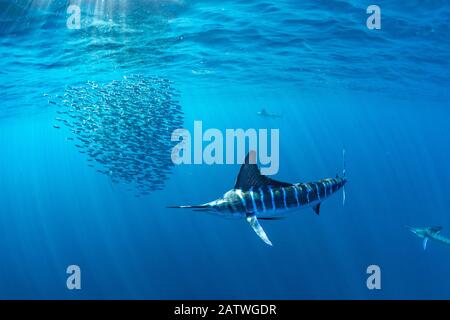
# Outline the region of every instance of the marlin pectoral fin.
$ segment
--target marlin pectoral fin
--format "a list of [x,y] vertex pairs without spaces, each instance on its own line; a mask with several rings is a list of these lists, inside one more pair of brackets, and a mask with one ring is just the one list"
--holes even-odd
[[423,249],[426,250],[428,239],[428,237],[425,237],[423,241]]
[[265,232],[259,223],[258,220],[254,214],[248,214],[246,218],[250,225],[259,237],[267,244],[271,246],[272,246],[272,243],[267,236]]

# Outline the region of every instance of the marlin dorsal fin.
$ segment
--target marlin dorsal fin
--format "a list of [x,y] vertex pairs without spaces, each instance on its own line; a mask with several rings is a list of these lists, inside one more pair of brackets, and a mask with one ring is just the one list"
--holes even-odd
[[435,226],[437,227],[430,227],[430,230],[436,234],[439,234],[442,230],[443,228],[439,226]]
[[244,162],[241,167],[237,178],[236,183],[234,188],[246,191],[250,190],[252,188],[257,188],[265,186],[280,187],[287,187],[292,186],[292,184],[278,181],[269,178],[261,174],[260,170],[256,163],[256,151],[250,151],[247,155]]

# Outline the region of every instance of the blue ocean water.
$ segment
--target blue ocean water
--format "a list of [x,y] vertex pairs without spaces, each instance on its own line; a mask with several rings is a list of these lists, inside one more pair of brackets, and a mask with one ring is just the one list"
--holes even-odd
[[[450,6],[447,1],[377,1],[382,13],[381,31],[366,28],[368,1],[220,0],[59,1],[43,0],[0,1],[0,298],[46,298],[69,299],[109,298],[248,299],[383,299],[450,298],[450,248],[430,242],[427,250],[404,226],[443,226],[442,235],[450,235],[450,176],[448,165],[450,138],[449,120],[450,54]],[[90,82],[107,83],[135,74],[168,79],[179,92],[185,127],[192,130],[195,119],[203,121],[204,128],[276,128],[280,130],[280,169],[276,179],[293,182],[310,181],[333,176],[342,170],[341,148],[346,147],[348,181],[345,207],[340,192],[323,203],[319,217],[309,209],[297,211],[284,220],[261,222],[275,246],[267,247],[243,220],[228,220],[195,212],[166,209],[168,205],[197,204],[215,199],[233,187],[240,165],[183,165],[174,167],[163,189],[139,198],[87,165],[86,155],[79,152],[61,131],[54,128],[57,106],[49,103],[50,97],[64,94],[66,88]],[[82,290],[68,290],[66,268],[74,263],[82,269]],[[80,30],[67,29],[68,5],[77,3],[81,10]],[[381,290],[367,290],[368,265],[381,267]],[[256,113],[262,109],[284,115],[281,119],[260,118]]]

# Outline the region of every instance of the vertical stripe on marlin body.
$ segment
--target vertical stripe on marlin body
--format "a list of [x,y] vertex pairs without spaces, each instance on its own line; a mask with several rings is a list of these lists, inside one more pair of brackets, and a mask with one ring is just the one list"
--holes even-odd
[[229,217],[245,218],[260,238],[268,245],[272,244],[258,220],[274,220],[282,218],[288,212],[307,207],[311,207],[317,215],[320,213],[320,206],[323,201],[339,190],[343,188],[343,200],[345,200],[345,186],[347,182],[347,178],[345,174],[345,158],[343,162],[344,164],[343,174],[334,178],[325,179],[314,182],[293,184],[274,180],[261,174],[256,162],[256,151],[250,151],[247,155],[243,164],[240,169],[234,188],[224,194],[222,198],[200,205],[174,206],[168,208],[184,208],[213,213],[220,216]]

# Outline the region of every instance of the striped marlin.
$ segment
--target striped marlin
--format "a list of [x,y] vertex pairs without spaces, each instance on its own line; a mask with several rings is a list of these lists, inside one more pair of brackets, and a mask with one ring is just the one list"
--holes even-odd
[[[237,218],[245,218],[256,233],[266,244],[272,246],[272,244],[258,220],[275,220],[283,218],[287,212],[309,207],[311,207],[318,216],[322,202],[340,189],[343,188],[343,203],[345,203],[345,184],[348,182],[345,174],[345,158],[343,174],[334,178],[323,179],[315,182],[293,184],[274,180],[266,176],[262,175],[256,163],[256,151],[250,151],[247,155],[240,169],[234,188],[224,194],[222,198],[200,205],[174,206],[168,208],[184,208],[213,213],[218,216]],[[345,156],[345,150],[342,155]]]
[[429,239],[439,242],[448,246],[450,246],[450,239],[439,234],[441,233],[442,227],[438,226],[436,227],[430,227],[420,228],[408,227],[411,232],[418,236],[418,237],[423,239],[423,249],[426,250],[427,244]]

